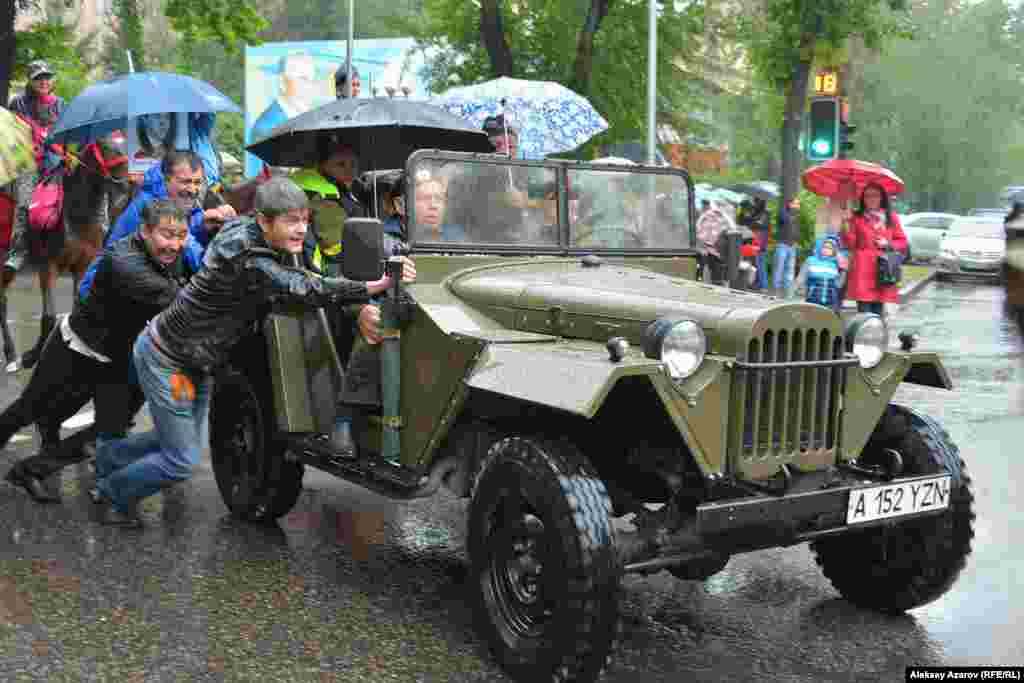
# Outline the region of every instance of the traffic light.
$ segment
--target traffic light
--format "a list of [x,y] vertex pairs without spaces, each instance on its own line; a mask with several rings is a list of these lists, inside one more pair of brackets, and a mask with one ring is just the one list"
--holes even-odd
[[855,132],[857,127],[853,125],[845,123],[841,123],[840,126],[839,147],[841,156],[854,148],[854,143],[849,140],[850,136]]
[[839,143],[839,158],[846,158],[846,153],[854,148],[854,143],[850,141],[850,138],[856,130],[857,126],[849,124],[849,102],[843,99],[840,103],[840,120]]
[[825,161],[837,158],[839,150],[840,116],[839,105],[839,99],[835,97],[822,97],[812,99],[810,106],[807,158],[812,161]]

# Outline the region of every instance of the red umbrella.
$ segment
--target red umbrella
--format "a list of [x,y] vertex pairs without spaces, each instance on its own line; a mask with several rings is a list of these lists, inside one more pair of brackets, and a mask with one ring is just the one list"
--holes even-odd
[[851,199],[861,194],[865,186],[872,183],[880,184],[890,196],[904,191],[904,183],[899,177],[887,168],[871,163],[857,160],[835,159],[806,170],[802,175],[802,181],[805,188],[812,192],[821,196],[843,199]]

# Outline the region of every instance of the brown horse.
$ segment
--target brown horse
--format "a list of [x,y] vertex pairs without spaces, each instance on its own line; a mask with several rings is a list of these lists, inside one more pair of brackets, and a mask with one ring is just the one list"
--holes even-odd
[[[58,172],[64,189],[63,228],[52,237],[29,230],[28,241],[31,247],[28,262],[36,268],[42,297],[41,333],[34,347],[21,358],[20,367],[33,368],[46,339],[56,323],[52,292],[59,274],[72,273],[75,301],[79,282],[101,249],[106,229],[127,205],[134,191],[127,180],[128,161],[122,141],[107,137],[82,149],[81,157],[66,153]],[[16,351],[5,314],[0,319],[0,325],[8,371],[17,370]],[[0,282],[0,300],[6,301],[6,294],[18,271],[4,269]]]

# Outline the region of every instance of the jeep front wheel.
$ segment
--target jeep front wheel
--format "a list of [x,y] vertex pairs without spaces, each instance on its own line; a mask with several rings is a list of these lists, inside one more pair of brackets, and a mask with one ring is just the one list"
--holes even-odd
[[210,438],[211,458],[216,482],[224,502],[234,516],[253,522],[272,521],[288,513],[294,506],[301,492],[304,469],[300,463],[286,461],[283,444],[276,437],[268,387],[262,387],[263,381],[233,369],[217,376],[210,406]]
[[950,506],[943,514],[856,531],[811,542],[811,548],[825,575],[842,596],[856,604],[886,612],[900,612],[927,604],[941,596],[950,588],[965,565],[971,550],[974,517],[971,481],[957,448],[936,420],[904,407],[891,404],[860,459],[870,465],[872,456],[884,448],[892,448],[902,456],[905,477],[947,473],[951,475]]
[[502,665],[518,680],[591,681],[597,678],[608,661],[618,630],[621,568],[611,518],[611,503],[604,484],[586,459],[570,443],[512,436],[494,444],[483,459],[476,478],[469,513],[468,545],[471,563],[471,583],[480,630]]

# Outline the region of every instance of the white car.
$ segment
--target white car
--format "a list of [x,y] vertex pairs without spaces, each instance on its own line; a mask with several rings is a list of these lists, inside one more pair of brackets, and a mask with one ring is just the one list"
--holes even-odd
[[947,274],[964,274],[990,276],[998,278],[1001,274],[1006,251],[1005,231],[1002,219],[991,217],[962,217],[952,223],[941,242],[938,264],[940,273]]
[[908,260],[931,260],[939,257],[939,245],[943,236],[950,226],[959,216],[954,214],[934,212],[919,212],[900,218],[901,225],[907,237],[909,246],[908,255]]

